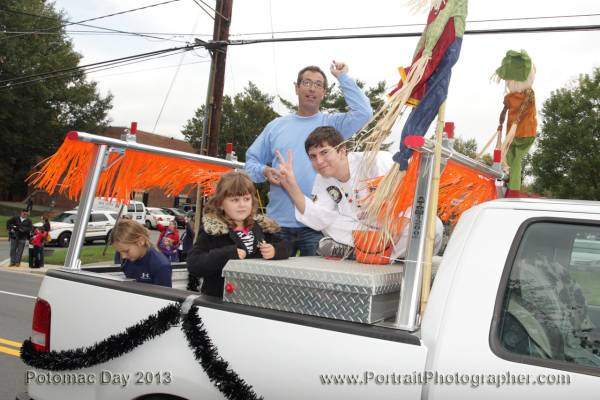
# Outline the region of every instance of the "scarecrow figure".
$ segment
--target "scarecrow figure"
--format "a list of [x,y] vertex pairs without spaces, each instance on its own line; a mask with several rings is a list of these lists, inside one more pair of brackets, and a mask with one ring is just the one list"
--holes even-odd
[[501,142],[502,125],[507,116],[507,132],[505,140],[501,147],[503,168],[508,169],[509,177],[508,187],[505,197],[528,197],[520,192],[521,186],[522,161],[535,140],[537,127],[535,97],[532,87],[535,76],[535,68],[529,56],[525,50],[517,51],[509,50],[502,61],[502,65],[497,69],[494,77],[498,83],[504,79],[507,93],[504,98],[504,107],[501,113],[497,149]]
[[375,115],[377,122],[374,127],[358,139],[355,148],[364,149],[363,167],[368,168],[374,161],[399,116],[410,106],[414,107],[403,128],[399,151],[394,156],[394,165],[378,184],[376,190],[365,207],[365,221],[378,225],[390,237],[402,230],[400,222],[407,209],[398,209],[399,199],[404,191],[401,187],[413,151],[404,144],[405,137],[412,135],[424,136],[437,114],[443,121],[443,104],[447,97],[452,68],[459,58],[465,27],[468,4],[468,0],[412,0],[413,9],[418,10],[428,8],[427,24],[414,52],[411,65],[407,68],[399,69],[402,79],[394,90],[389,94],[388,101]]
[[[424,136],[437,114],[440,107],[447,97],[452,68],[459,58],[465,27],[465,21],[467,14],[467,0],[432,0],[426,27],[417,46],[413,60],[413,64],[407,68],[408,73],[424,59],[428,61],[422,76],[411,91],[407,104],[415,107],[407,119],[402,131],[399,151],[394,156],[394,161],[398,163],[401,171],[406,171],[412,151],[404,145],[405,136],[414,135]],[[403,87],[405,83],[404,79],[391,94]],[[416,4],[417,9],[424,6],[427,2],[421,1]],[[404,76],[404,72],[402,69],[400,74]]]

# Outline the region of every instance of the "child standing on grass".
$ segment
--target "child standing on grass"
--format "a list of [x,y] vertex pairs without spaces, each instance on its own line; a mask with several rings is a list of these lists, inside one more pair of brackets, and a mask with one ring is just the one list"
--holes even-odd
[[274,221],[264,216],[256,214],[258,201],[254,184],[246,174],[241,172],[231,172],[222,176],[217,185],[216,192],[208,201],[202,221],[202,227],[195,245],[188,255],[187,264],[189,273],[195,277],[204,278],[201,292],[208,295],[222,297],[224,281],[221,276],[221,272],[227,262],[232,259],[258,258],[271,259],[283,259],[288,258],[290,251],[289,244],[275,235],[280,229]]
[[120,253],[123,269],[126,277],[135,279],[139,282],[171,287],[172,286],[171,267],[169,260],[156,249],[152,245],[148,232],[142,225],[132,220],[122,219],[114,227],[112,233],[112,244],[116,251]]

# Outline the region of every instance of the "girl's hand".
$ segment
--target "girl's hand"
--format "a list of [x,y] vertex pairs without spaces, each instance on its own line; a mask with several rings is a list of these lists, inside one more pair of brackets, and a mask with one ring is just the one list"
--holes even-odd
[[247,254],[245,250],[237,248],[238,255],[239,259],[243,260],[244,259],[245,259]]
[[266,259],[272,259],[275,255],[275,251],[274,247],[270,244],[266,243],[262,243],[261,245],[260,243],[259,249],[263,258]]

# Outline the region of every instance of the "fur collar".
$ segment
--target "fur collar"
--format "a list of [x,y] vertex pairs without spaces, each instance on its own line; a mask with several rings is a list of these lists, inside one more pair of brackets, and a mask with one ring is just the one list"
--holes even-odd
[[[203,229],[211,236],[223,235],[229,233],[229,228],[224,220],[214,214],[205,214],[202,218]],[[270,218],[260,214],[254,217],[255,221],[265,233],[273,233],[278,232],[280,228],[275,221]]]

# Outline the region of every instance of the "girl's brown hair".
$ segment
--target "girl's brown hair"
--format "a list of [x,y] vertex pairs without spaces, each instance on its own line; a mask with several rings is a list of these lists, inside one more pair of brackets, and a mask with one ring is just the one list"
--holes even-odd
[[117,242],[128,244],[137,244],[142,241],[144,247],[149,248],[152,246],[147,229],[139,223],[129,219],[120,219],[115,225],[112,231],[111,240],[111,244]]
[[245,227],[252,227],[254,223],[254,216],[256,215],[258,207],[257,193],[254,184],[246,173],[234,171],[225,174],[221,177],[217,185],[215,193],[208,201],[205,210],[206,214],[212,214],[216,215],[226,222],[229,227],[233,228],[237,225],[226,215],[221,207],[224,199],[228,197],[238,196],[242,196],[250,194],[252,198],[252,210],[250,214],[244,221]]

